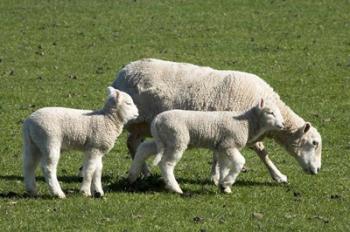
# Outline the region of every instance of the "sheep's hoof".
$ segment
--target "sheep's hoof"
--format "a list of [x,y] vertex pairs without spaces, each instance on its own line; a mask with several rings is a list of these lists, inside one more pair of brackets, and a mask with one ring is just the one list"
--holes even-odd
[[94,198],[101,198],[105,195],[101,192],[97,192],[95,191],[93,195]]
[[25,195],[26,193],[26,196],[33,198],[36,198],[38,196],[37,191],[26,191]]
[[273,179],[278,183],[288,183],[288,179],[286,175],[281,175],[279,176],[273,176]]
[[184,192],[180,189],[182,188],[178,188],[171,186],[167,185],[166,187],[169,191],[180,194],[182,195],[183,193]]

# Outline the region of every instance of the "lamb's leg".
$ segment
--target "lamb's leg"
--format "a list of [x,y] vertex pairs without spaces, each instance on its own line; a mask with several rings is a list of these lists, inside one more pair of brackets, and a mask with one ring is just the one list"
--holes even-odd
[[[134,159],[138,146],[142,143],[147,135],[148,130],[149,132],[148,126],[142,123],[140,124],[136,124],[132,126],[133,127],[128,129],[129,132],[127,140],[127,146],[132,159]],[[142,175],[146,177],[150,175],[150,172],[148,168],[146,163],[144,162],[142,165]]]
[[40,159],[40,152],[36,146],[32,143],[29,138],[24,140],[24,145],[23,162],[24,180],[26,192],[30,195],[34,197],[37,193],[35,176],[35,170],[37,166]]
[[219,155],[218,153],[214,151],[213,153],[213,157],[211,169],[211,181],[213,181],[213,183],[217,186],[218,186],[220,177],[220,172],[218,162],[218,155]]
[[137,149],[137,151],[133,160],[130,168],[129,171],[128,179],[130,183],[131,183],[135,182],[139,175],[140,175],[142,168],[145,163],[146,160],[152,155],[156,154],[157,152],[157,147],[155,142],[153,141],[146,141],[142,143],[141,143]]
[[278,169],[270,159],[266,150],[262,142],[256,142],[252,147],[252,148],[258,155],[267,168],[272,178],[279,183],[287,183],[287,176],[281,173]]
[[94,173],[93,176],[91,191],[96,197],[101,197],[104,195],[104,191],[103,190],[101,181],[102,177],[102,168],[103,170],[102,156],[97,156],[96,159],[96,168]]
[[226,193],[231,193],[231,190],[229,186],[225,186],[224,183],[225,178],[229,173],[230,169],[230,165],[231,167],[232,163],[227,154],[223,153],[216,153],[217,155],[219,170],[220,175],[219,176],[219,188]]
[[93,149],[86,151],[84,164],[83,171],[83,180],[80,192],[82,192],[84,196],[91,196],[91,185],[93,176],[95,172],[100,159],[102,159],[103,153],[96,149]]
[[181,194],[183,193],[178,183],[175,178],[174,174],[174,170],[177,162],[181,159],[184,149],[171,149],[165,148],[164,153],[161,160],[159,164],[160,169],[166,185],[166,188],[171,191]]
[[41,166],[47,183],[52,194],[60,198],[65,198],[65,195],[61,188],[57,178],[57,167],[60,156],[60,146],[55,144],[50,144],[46,149],[42,149]]
[[228,150],[227,149],[226,153],[230,167],[230,170],[227,176],[222,179],[221,185],[225,193],[231,193],[231,189],[230,188],[235,182],[237,178],[237,177],[243,168],[245,163],[245,159],[239,151],[238,149],[233,148]]

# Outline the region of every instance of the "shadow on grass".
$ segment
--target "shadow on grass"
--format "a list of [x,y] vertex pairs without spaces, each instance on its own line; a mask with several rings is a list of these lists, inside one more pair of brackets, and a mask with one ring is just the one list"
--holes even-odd
[[[119,179],[118,181],[107,186],[106,189],[109,192],[124,192],[141,193],[145,193],[166,192],[165,185],[163,181],[159,175],[152,175],[145,178],[139,179],[134,183],[130,185],[126,178]],[[204,186],[214,186],[211,180],[207,179],[195,179],[181,178],[177,178],[180,185],[182,184],[201,185],[203,189],[196,190],[192,190],[188,192],[185,192],[184,197],[196,195],[214,195],[218,193],[218,190],[215,188],[209,189]],[[274,182],[258,182],[254,181],[238,180],[232,187],[240,186],[244,187],[257,186],[274,187],[278,187],[282,185]]]
[[[82,181],[82,177],[76,176],[58,176],[58,180],[65,183],[81,183]],[[23,176],[13,175],[9,175],[7,176],[0,176],[0,180],[13,181],[23,181]],[[109,182],[113,180],[112,176],[103,176],[102,179],[103,183],[104,181]],[[37,178],[36,176],[36,181],[38,181],[45,182],[45,178],[42,176],[38,176]]]

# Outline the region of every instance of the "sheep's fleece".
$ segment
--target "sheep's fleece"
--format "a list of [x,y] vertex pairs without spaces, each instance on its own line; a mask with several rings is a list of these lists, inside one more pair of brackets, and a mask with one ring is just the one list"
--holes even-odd
[[[150,135],[143,130],[137,128],[146,127],[148,131],[151,122],[155,116],[161,112],[174,109],[209,111],[244,111],[254,106],[260,98],[269,98],[274,99],[281,112],[285,122],[285,130],[272,132],[267,135],[273,138],[295,157],[306,172],[316,174],[321,166],[321,137],[317,130],[291,110],[280,98],[270,85],[256,75],[244,72],[225,70],[216,70],[209,67],[203,67],[191,64],[174,62],[155,59],[142,59],[128,64],[118,73],[117,78],[112,85],[117,89],[127,92],[133,99],[139,110],[139,118],[126,126],[130,134],[128,143],[129,149],[141,142],[140,138]],[[287,177],[281,173],[269,158],[261,141],[251,145],[267,167],[273,179],[279,182],[287,182]]]

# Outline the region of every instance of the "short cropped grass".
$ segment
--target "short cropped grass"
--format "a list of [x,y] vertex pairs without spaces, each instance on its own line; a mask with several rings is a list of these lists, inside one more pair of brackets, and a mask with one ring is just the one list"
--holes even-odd
[[[227,0],[209,1],[185,0],[159,1],[103,0],[69,1],[47,0],[0,0],[0,231],[248,231],[350,231],[350,110],[350,2],[346,0],[327,1]],[[249,171],[240,175],[231,195],[223,195],[209,180],[211,155],[209,151],[196,149],[187,151],[177,167],[176,175],[186,195],[182,197],[165,191],[156,166],[152,170],[154,175],[137,183],[134,189],[130,188],[125,179],[130,160],[127,153],[125,132],[118,140],[115,147],[104,159],[103,185],[107,196],[102,199],[85,198],[78,192],[81,180],[76,175],[83,158],[80,153],[70,152],[63,155],[60,161],[58,175],[68,199],[60,200],[50,197],[41,172],[37,172],[40,197],[33,199],[24,196],[22,168],[22,146],[21,127],[23,119],[36,109],[46,106],[61,106],[77,108],[94,109],[101,107],[105,97],[105,88],[112,83],[118,70],[127,63],[144,57],[152,57],[210,66],[219,69],[231,69],[252,72],[262,77],[275,88],[282,98],[292,109],[319,129],[323,137],[323,164],[321,174],[314,176],[304,174],[294,159],[273,141],[266,141],[273,160],[282,172],[289,176],[289,185],[275,184],[255,154],[248,150],[244,150]]]

